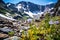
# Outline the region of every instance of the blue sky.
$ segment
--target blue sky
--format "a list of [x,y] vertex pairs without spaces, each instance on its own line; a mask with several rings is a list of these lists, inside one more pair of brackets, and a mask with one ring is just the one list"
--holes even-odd
[[17,3],[21,1],[26,1],[30,2],[41,5],[44,5],[52,3],[56,3],[58,1],[56,0],[2,0],[6,3],[8,3],[8,2],[16,4]]

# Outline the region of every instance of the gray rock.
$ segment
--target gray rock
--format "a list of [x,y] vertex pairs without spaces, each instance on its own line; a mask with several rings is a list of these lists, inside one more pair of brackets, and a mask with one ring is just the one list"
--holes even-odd
[[32,22],[32,19],[28,18],[30,19],[27,19],[27,22],[30,23]]
[[7,38],[9,36],[6,34],[0,33],[0,38]]
[[7,27],[3,27],[5,28],[0,28],[0,31],[7,32],[9,32],[13,30]]
[[19,37],[15,36],[11,37],[3,40],[19,40]]
[[20,29],[25,30],[27,30],[31,27],[27,26],[29,27],[23,26],[21,26]]

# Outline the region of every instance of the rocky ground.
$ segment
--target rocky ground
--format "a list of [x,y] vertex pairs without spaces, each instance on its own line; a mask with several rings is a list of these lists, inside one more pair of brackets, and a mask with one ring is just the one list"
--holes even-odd
[[15,36],[20,37],[21,36],[21,32],[24,30],[28,30],[30,28],[27,24],[29,23],[24,22],[20,21],[22,22],[15,20],[11,20],[1,17],[0,18],[0,36],[1,34],[0,38],[2,39],[6,38],[10,38],[9,32],[12,32],[13,31]]
[[[4,40],[19,40],[21,38],[22,33],[24,30],[25,34],[27,34],[27,32],[30,29],[31,24],[34,25],[38,28],[40,25],[42,25],[42,23],[44,24],[44,20],[46,19],[44,17],[41,17],[41,20],[35,20],[34,22],[33,20],[29,20],[30,21],[26,20],[26,21],[24,21],[22,20],[22,21],[18,21],[18,20],[10,20],[5,18],[6,18],[0,17],[0,34],[1,35],[0,38],[2,40],[4,39]],[[57,24],[57,25],[60,24],[59,20],[55,20],[54,22],[51,18],[50,21],[47,23],[51,25],[53,24]],[[41,23],[42,20],[42,23]],[[47,16],[46,16],[47,17]],[[49,17],[49,16],[48,17]],[[47,19],[47,18],[46,18]]]

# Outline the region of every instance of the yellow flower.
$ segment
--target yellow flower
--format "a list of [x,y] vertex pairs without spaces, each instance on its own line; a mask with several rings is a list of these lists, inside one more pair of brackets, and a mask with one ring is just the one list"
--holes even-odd
[[22,38],[25,38],[25,36],[26,35],[22,34]]
[[43,30],[39,32],[41,33],[39,34],[44,34],[48,31],[45,30]]
[[31,37],[31,40],[35,40],[35,38],[33,37]]
[[52,31],[51,30],[50,27],[47,31],[48,32]]
[[31,38],[32,37],[34,32],[32,30],[28,30],[28,36],[29,34]]

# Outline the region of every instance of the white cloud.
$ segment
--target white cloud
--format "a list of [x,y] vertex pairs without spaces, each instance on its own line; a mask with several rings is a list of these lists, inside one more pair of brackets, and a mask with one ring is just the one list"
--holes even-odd
[[52,4],[54,2],[50,2],[47,4]]

